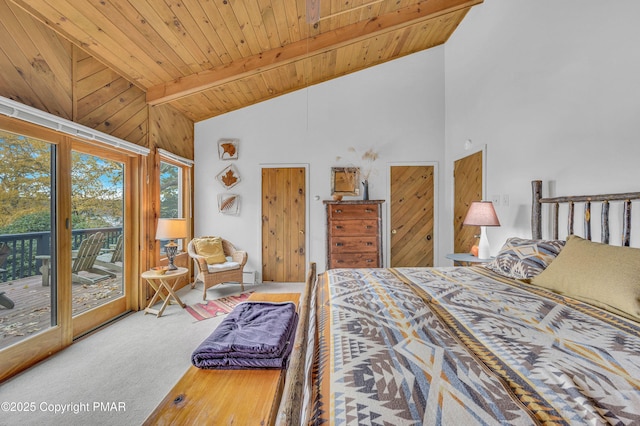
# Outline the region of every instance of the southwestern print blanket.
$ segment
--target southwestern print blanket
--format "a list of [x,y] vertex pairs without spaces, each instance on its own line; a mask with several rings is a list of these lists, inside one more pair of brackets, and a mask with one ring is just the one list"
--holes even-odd
[[517,281],[503,278],[481,267],[455,268],[335,269],[323,275],[318,287],[318,343],[314,373],[313,424],[473,425],[564,424],[640,424],[640,325],[609,314],[599,309]]

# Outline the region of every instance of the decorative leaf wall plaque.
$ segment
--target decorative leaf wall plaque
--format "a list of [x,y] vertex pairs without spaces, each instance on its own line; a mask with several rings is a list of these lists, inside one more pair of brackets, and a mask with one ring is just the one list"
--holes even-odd
[[222,160],[234,160],[238,159],[238,151],[239,139],[222,139],[218,141],[218,146],[219,158]]
[[224,193],[218,195],[218,201],[219,211],[224,214],[235,215],[239,214],[239,208],[240,196],[236,194]]
[[215,177],[221,184],[225,189],[229,189],[237,185],[240,181],[240,177],[237,170],[234,165],[230,165],[224,169]]

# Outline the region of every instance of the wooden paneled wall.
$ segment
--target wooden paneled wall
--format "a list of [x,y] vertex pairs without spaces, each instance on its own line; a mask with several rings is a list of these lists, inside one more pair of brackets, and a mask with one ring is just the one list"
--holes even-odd
[[77,47],[74,47],[73,53],[74,75],[73,99],[74,110],[73,121],[139,145],[148,146],[148,109],[145,99],[145,92],[131,83]]
[[150,148],[161,148],[188,159],[194,159],[194,123],[173,107],[168,105],[160,105],[158,106],[149,107],[149,116],[150,140],[154,146],[150,146]]
[[0,62],[0,95],[66,119],[72,119],[72,45],[8,0],[0,0]]
[[149,107],[146,103],[144,91],[53,31],[8,0],[0,0],[0,91],[0,95],[142,146],[152,149],[159,147],[193,160],[193,122],[170,106]]
[[[149,106],[146,102],[146,93],[140,88],[56,33],[8,0],[0,0],[0,95],[150,149],[150,153],[142,172],[150,176],[157,171],[159,160],[155,154],[158,147],[189,159],[194,159],[194,122],[170,105]],[[157,187],[153,182],[151,186],[145,185],[136,192],[142,201],[138,211],[142,221],[143,240],[140,264],[144,267],[157,264],[158,260],[155,251],[155,220],[158,206],[155,198],[159,196]],[[144,305],[144,296],[142,291],[141,298]]]

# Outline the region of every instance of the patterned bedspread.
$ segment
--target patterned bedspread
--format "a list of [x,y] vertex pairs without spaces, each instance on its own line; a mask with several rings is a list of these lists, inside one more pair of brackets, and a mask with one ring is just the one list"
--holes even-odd
[[317,350],[314,372],[313,424],[419,425],[620,424],[640,424],[640,325],[606,313],[596,308],[516,281],[504,279],[480,267],[455,268],[337,269],[324,274],[318,285]]

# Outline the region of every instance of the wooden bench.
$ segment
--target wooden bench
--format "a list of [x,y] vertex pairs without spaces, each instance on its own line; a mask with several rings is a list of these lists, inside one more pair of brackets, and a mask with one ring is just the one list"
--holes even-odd
[[[271,425],[275,422],[285,381],[285,370],[203,370],[190,365],[190,368],[145,421],[144,425],[197,424],[238,425]],[[247,300],[279,302],[290,301],[299,304],[300,293],[254,293]]]

